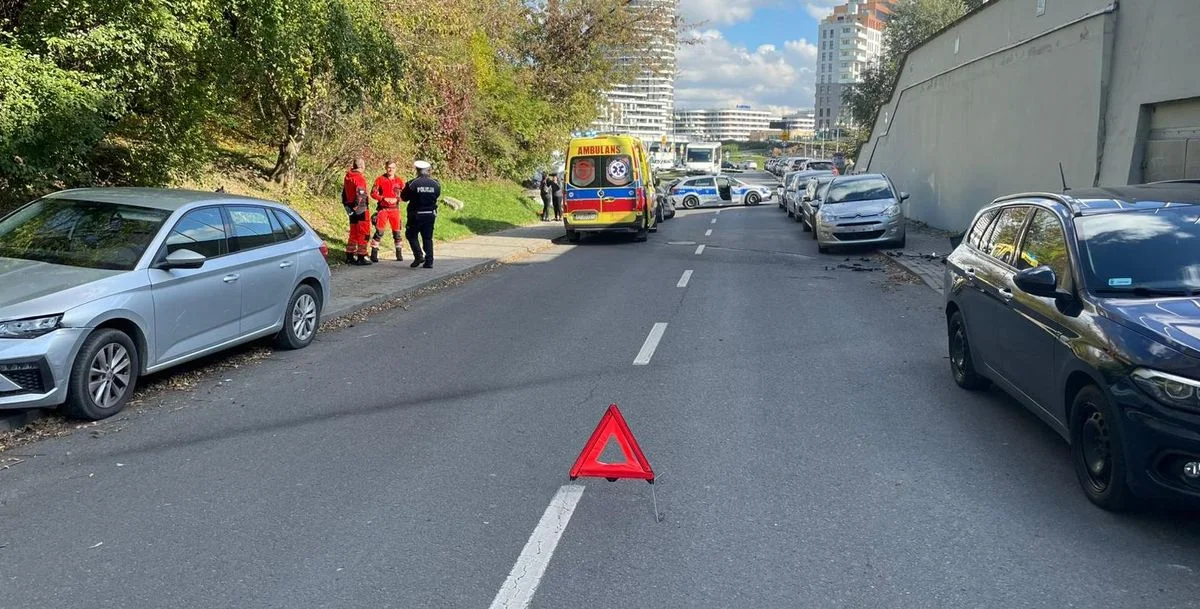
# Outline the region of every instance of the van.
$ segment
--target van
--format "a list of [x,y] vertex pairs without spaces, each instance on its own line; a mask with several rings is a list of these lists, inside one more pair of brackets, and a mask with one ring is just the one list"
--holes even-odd
[[640,140],[630,135],[601,135],[593,137],[571,139],[566,165],[564,222],[569,242],[578,242],[584,233],[612,232],[633,233],[635,241],[647,241],[648,233],[657,231],[656,213],[658,205],[654,190],[653,177],[646,148]]

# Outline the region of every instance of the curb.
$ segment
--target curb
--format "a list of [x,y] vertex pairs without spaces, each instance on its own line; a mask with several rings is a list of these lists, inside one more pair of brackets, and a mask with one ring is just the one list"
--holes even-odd
[[45,417],[49,415],[52,410],[46,409],[30,409],[32,410],[18,411],[12,414],[0,415],[0,432],[16,431],[37,420]]
[[[421,290],[436,284],[471,274],[481,269],[498,263],[505,264],[549,249],[565,236],[565,234],[546,240],[543,244],[526,248],[524,252],[517,252],[504,258],[484,260],[454,272],[434,277],[392,293],[378,296],[366,301],[332,311],[323,311],[319,324],[352,315],[358,312]],[[34,409],[9,413],[0,412],[0,432],[5,432],[19,430],[27,425],[52,413],[53,409]]]
[[921,265],[914,264],[904,259],[905,257],[885,252],[885,256],[888,260],[901,267],[920,278],[925,284],[940,295],[944,295],[944,279],[939,275],[933,275]]

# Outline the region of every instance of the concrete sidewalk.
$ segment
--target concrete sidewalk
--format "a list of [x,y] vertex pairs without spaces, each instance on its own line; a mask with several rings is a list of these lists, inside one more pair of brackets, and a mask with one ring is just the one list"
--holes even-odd
[[939,293],[943,294],[944,270],[944,259],[952,250],[950,239],[953,234],[910,222],[907,229],[906,247],[898,250],[888,250],[883,252],[897,263],[917,275],[930,287]]
[[551,246],[554,239],[565,236],[563,224],[546,222],[448,242],[435,242],[435,264],[433,269],[409,268],[413,256],[408,244],[404,244],[404,262],[397,262],[389,241],[380,252],[380,262],[367,267],[340,265],[333,269],[332,284],[333,299],[324,307],[322,318],[326,320],[344,316],[404,294],[458,275],[466,274],[492,263],[506,261],[543,250]]

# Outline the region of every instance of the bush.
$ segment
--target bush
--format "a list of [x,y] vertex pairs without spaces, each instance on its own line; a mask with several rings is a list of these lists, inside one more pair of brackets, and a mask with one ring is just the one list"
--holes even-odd
[[84,75],[63,69],[30,54],[0,43],[0,207],[5,208],[51,190],[91,183],[94,179],[89,160],[98,143],[103,139],[110,122],[108,114],[109,98],[103,91],[92,86]]

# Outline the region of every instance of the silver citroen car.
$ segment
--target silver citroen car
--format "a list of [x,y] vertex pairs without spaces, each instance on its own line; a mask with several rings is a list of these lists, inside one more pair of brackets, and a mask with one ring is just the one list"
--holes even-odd
[[71,417],[96,420],[119,413],[133,392],[139,377],[242,343],[272,335],[283,348],[307,347],[317,333],[322,307],[330,299],[330,271],[325,259],[326,245],[293,210],[274,202],[219,193],[137,188],[103,188],[62,191],[37,200],[0,219],[0,409],[60,407]]
[[815,212],[814,228],[819,252],[828,253],[834,246],[849,245],[881,245],[903,248],[906,242],[906,224],[902,206],[909,194],[896,191],[890,179],[885,174],[859,174],[835,177],[827,187],[820,205]]

